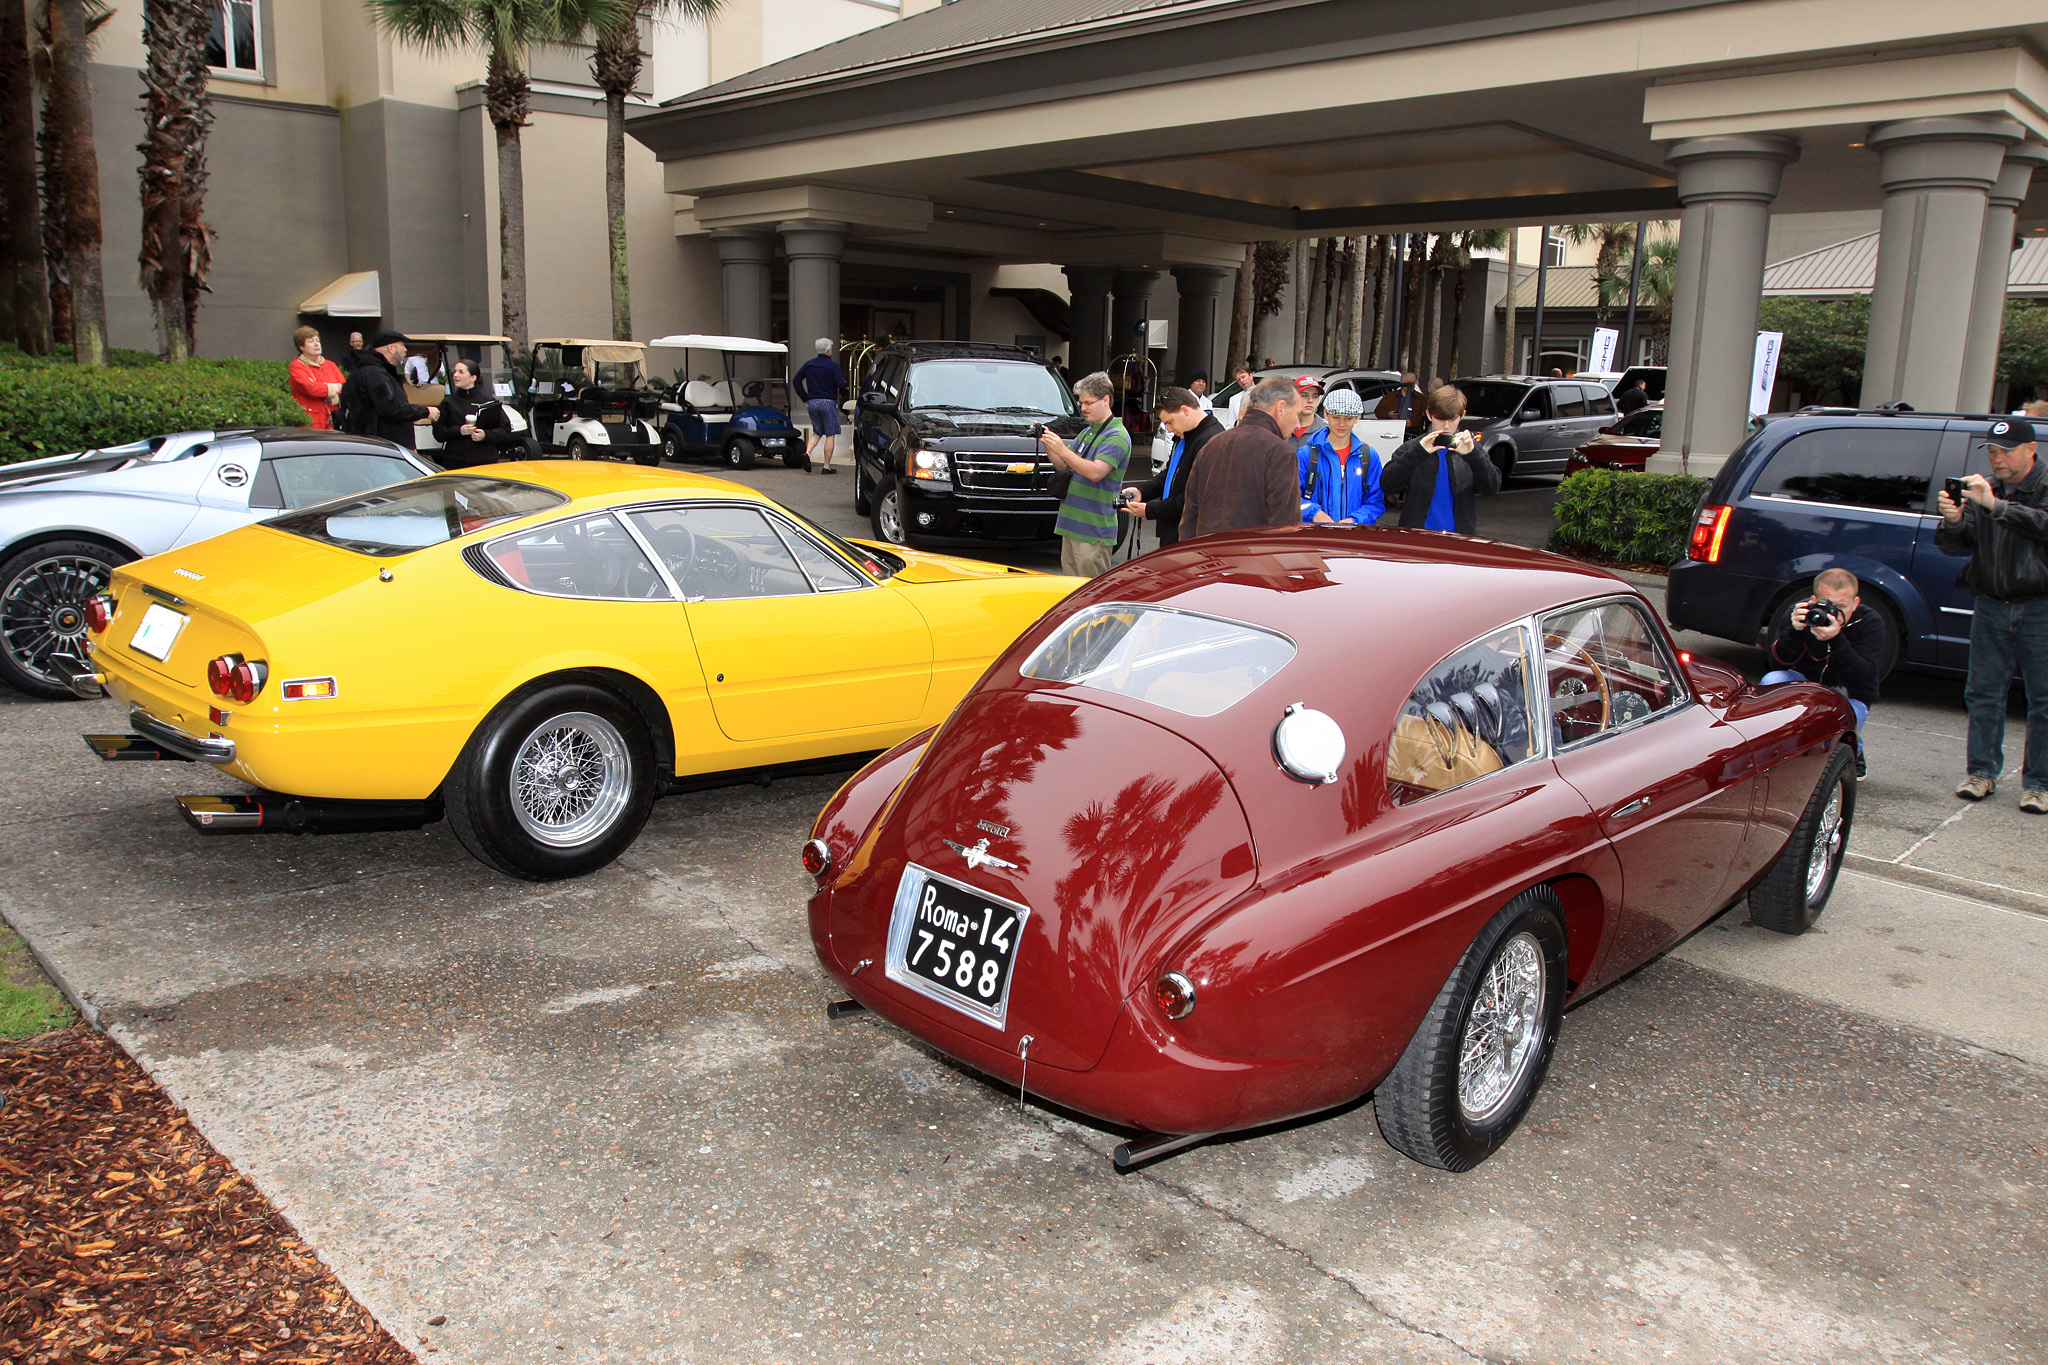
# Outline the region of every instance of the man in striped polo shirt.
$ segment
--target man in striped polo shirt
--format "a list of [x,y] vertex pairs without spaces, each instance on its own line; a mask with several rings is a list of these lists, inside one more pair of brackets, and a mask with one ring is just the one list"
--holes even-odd
[[1060,509],[1055,532],[1062,539],[1061,572],[1086,578],[1098,575],[1109,569],[1117,532],[1117,498],[1131,451],[1129,434],[1114,413],[1114,387],[1107,373],[1094,372],[1073,383],[1073,391],[1082,416],[1089,424],[1071,448],[1054,432],[1046,431],[1040,439],[1056,469],[1073,475]]

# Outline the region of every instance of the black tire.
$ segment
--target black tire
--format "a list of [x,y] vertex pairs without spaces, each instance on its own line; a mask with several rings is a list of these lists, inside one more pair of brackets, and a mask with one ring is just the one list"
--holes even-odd
[[758,445],[751,437],[733,437],[723,449],[722,458],[728,468],[736,470],[748,470],[755,467],[758,456]]
[[588,446],[584,438],[580,435],[572,435],[568,440],[566,446],[567,457],[572,460],[586,460],[591,458]]
[[[1886,641],[1885,649],[1879,660],[1880,682],[1895,669],[1902,646],[1900,616],[1890,603],[1873,592],[1864,598],[1859,611],[1874,611],[1885,621]],[[1767,617],[1759,644],[1767,649],[1770,638],[1789,621],[1792,609],[1799,603],[1813,597],[1812,580],[1803,580],[1783,595]]]
[[1515,455],[1512,447],[1503,443],[1495,446],[1489,451],[1489,458],[1499,472],[1504,487],[1511,475],[1515,464]]
[[107,589],[113,569],[132,557],[101,543],[78,539],[43,541],[10,555],[0,566],[0,680],[28,695],[51,700],[77,700],[76,694],[46,665],[50,655],[60,652],[79,654],[88,632],[84,616],[84,602]]
[[866,516],[871,515],[873,502],[861,462],[857,458],[853,462],[854,482],[854,509],[857,515]]
[[683,453],[681,447],[680,437],[671,429],[664,429],[662,434],[663,458],[669,461],[678,462],[682,460]]
[[870,522],[877,539],[892,545],[907,547],[911,546],[911,538],[905,518],[904,501],[900,483],[892,480],[871,496]]
[[1853,821],[1857,790],[1854,772],[1854,742],[1846,739],[1838,745],[1787,844],[1748,895],[1751,919],[1757,926],[1787,935],[1802,934],[1812,927],[1823,912],[1840,873]]
[[632,457],[635,463],[644,467],[658,467],[662,460],[663,454],[661,447],[655,447],[654,449],[638,451]]
[[[1422,1164],[1454,1172],[1474,1168],[1504,1142],[1525,1115],[1548,1069],[1561,1018],[1566,985],[1566,941],[1560,904],[1549,887],[1536,887],[1519,895],[1492,918],[1463,955],[1394,1068],[1375,1094],[1375,1112],[1382,1134],[1392,1147]],[[1512,973],[1518,967],[1535,974],[1533,987],[1524,979],[1517,992],[1527,1014],[1502,1087],[1496,1095],[1475,1073],[1473,1099],[1485,1105],[1475,1111],[1467,1106],[1461,1083],[1461,1058],[1483,984],[1496,969]]]
[[[539,684],[509,697],[476,729],[441,788],[446,816],[459,841],[479,860],[508,876],[537,881],[579,876],[609,864],[634,842],[648,817],[656,789],[650,734],[636,710],[612,692],[588,683]],[[595,765],[600,786],[595,798],[567,785],[534,784],[561,770],[561,762],[546,752],[552,743],[583,759],[585,774]],[[515,780],[523,775],[535,795],[522,800],[515,792]],[[566,808],[550,813],[544,803],[553,796]]]
[[785,467],[792,469],[809,469],[810,462],[807,452],[800,446],[793,447],[785,445],[782,458]]

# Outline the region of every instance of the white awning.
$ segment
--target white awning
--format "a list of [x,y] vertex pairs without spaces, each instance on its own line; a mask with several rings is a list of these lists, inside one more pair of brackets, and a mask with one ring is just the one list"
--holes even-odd
[[337,317],[378,317],[383,314],[379,273],[374,270],[345,274],[302,302],[297,311],[307,314],[324,314]]
[[789,349],[784,344],[742,337],[701,334],[677,334],[654,339],[649,345],[658,347],[691,348],[743,354],[763,354],[786,355]]

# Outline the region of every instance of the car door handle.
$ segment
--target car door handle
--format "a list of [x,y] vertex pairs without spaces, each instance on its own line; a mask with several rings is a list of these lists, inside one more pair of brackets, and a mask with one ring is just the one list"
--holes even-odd
[[1620,807],[1613,812],[1611,818],[1618,819],[1630,818],[1646,811],[1650,804],[1650,798],[1644,795]]

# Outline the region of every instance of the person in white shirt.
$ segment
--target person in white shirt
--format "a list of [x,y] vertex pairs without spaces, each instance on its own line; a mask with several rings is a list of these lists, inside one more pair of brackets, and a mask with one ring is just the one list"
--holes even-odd
[[407,382],[419,386],[424,386],[431,382],[431,372],[425,357],[417,353],[408,356],[405,362],[405,375]]
[[1234,426],[1243,413],[1247,396],[1255,381],[1250,365],[1240,364],[1233,370],[1233,380],[1237,390],[1229,402],[1227,426]]

